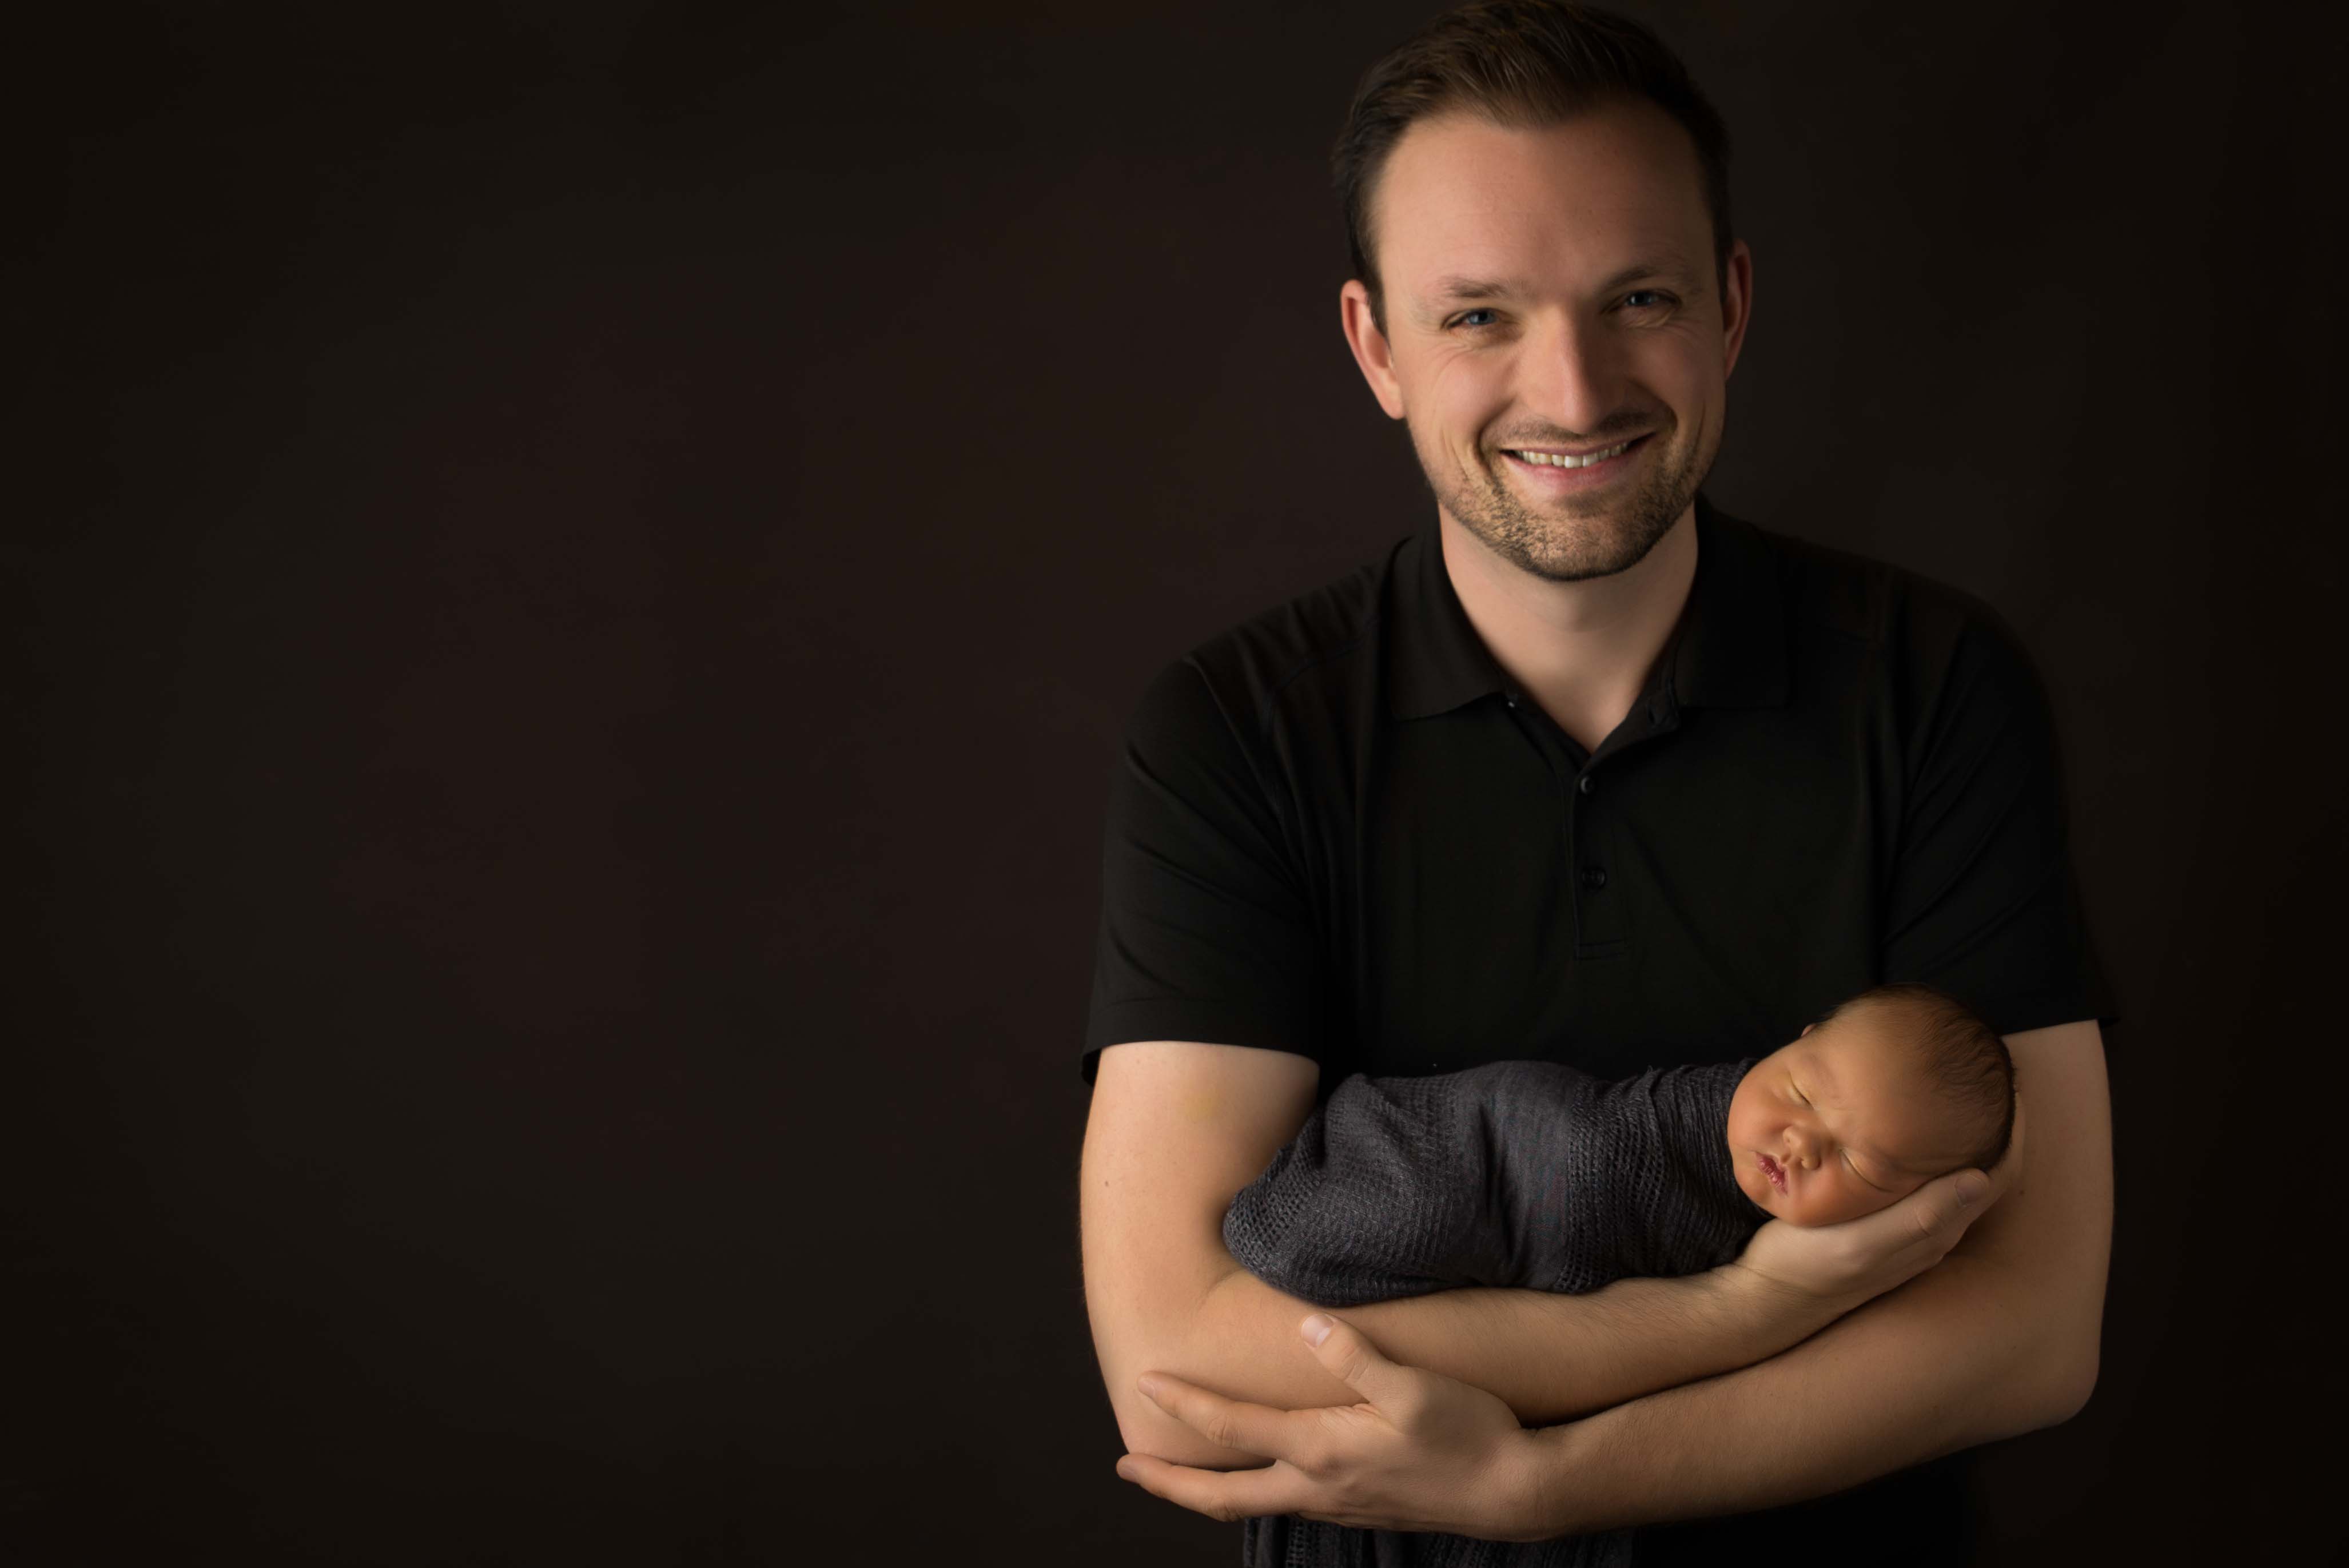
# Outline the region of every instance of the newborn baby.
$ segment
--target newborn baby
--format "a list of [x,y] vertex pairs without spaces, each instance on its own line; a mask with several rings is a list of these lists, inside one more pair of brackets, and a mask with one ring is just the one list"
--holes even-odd
[[1346,1078],[1227,1211],[1223,1234],[1236,1260],[1270,1285],[1320,1306],[1346,1306],[1469,1284],[1587,1293],[1619,1278],[1688,1275],[1731,1262],[1766,1219],[1821,1226],[1873,1213],[1950,1170],[1996,1165],[2012,1134],[2013,1066],[1998,1033],[1965,1005],[1924,985],[1895,983],[1852,997],[1786,1045],[1759,1061],[1658,1069],[1610,1084],[1558,1064],[1515,1061],[1425,1078]]

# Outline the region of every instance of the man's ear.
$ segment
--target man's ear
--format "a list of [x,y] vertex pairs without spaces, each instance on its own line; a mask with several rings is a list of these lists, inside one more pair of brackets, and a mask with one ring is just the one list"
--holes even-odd
[[1800,1037],[1808,1035],[1816,1027],[1816,1023],[1809,1023],[1805,1025],[1801,1032]]
[[1751,321],[1754,293],[1753,265],[1749,247],[1741,240],[1733,243],[1724,266],[1724,294],[1722,303],[1723,335],[1724,380],[1733,373]]
[[1390,419],[1402,420],[1405,412],[1402,386],[1394,370],[1391,341],[1373,318],[1369,290],[1360,279],[1350,279],[1340,289],[1341,327],[1358,365],[1381,407]]

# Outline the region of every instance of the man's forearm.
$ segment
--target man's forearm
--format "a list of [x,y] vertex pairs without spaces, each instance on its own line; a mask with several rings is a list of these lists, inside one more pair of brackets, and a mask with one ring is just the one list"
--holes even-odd
[[1345,1314],[1391,1355],[1495,1393],[1529,1426],[1562,1421],[1649,1394],[1750,1365],[1784,1350],[1832,1321],[1833,1308],[1783,1293],[1765,1294],[1737,1282],[1743,1277],[1724,1269],[1675,1279],[1625,1279],[1588,1294],[1569,1295],[1526,1290],[1462,1290],[1346,1309]]
[[[1631,1279],[1581,1296],[1470,1287],[1341,1310],[1392,1358],[1453,1376],[1495,1394],[1527,1424],[1548,1423],[1752,1364],[1795,1343],[1831,1319],[1833,1307],[1756,1287],[1727,1269],[1679,1279]],[[1323,1369],[1297,1336],[1297,1324],[1315,1308],[1263,1283],[1235,1265],[1199,1303],[1177,1355],[1158,1368],[1234,1397],[1285,1408],[1350,1404],[1357,1397]],[[1258,1458],[1216,1447],[1169,1417],[1136,1450],[1195,1467],[1239,1468],[1262,1462]]]
[[1956,1255],[1899,1290],[1852,1314],[1800,1346],[1728,1376],[1664,1391],[1535,1435],[1544,1453],[1546,1513],[1559,1534],[1757,1510],[1820,1496],[1966,1447],[2015,1435],[2067,1418],[2087,1397],[2075,1361],[2059,1358],[2039,1338],[2011,1283],[1993,1267]]

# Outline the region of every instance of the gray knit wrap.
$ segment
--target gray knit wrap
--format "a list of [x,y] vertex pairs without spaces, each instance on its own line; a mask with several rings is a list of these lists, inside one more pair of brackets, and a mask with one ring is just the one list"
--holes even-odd
[[[1582,1294],[1625,1277],[1667,1277],[1699,1272],[1733,1260],[1764,1218],[1739,1189],[1724,1140],[1729,1104],[1751,1061],[1656,1069],[1610,1083],[1556,1063],[1509,1061],[1420,1079],[1349,1076],[1230,1207],[1222,1230],[1234,1258],[1268,1284],[1316,1305],[1344,1307],[1462,1286],[1516,1287]],[[1360,1531],[1288,1516],[1247,1521],[1245,1560],[1254,1568],[1595,1568],[1630,1561],[1629,1532],[1514,1545],[1449,1535]]]

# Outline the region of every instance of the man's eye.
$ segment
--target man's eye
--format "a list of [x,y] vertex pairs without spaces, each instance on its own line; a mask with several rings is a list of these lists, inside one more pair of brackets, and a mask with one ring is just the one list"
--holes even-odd
[[1656,290],[1638,290],[1625,297],[1624,303],[1627,307],[1637,309],[1650,308],[1671,303],[1671,296]]
[[1485,326],[1492,323],[1472,321],[1472,317],[1495,316],[1495,312],[1488,308],[1480,307],[1464,313],[1454,320],[1454,326]]

